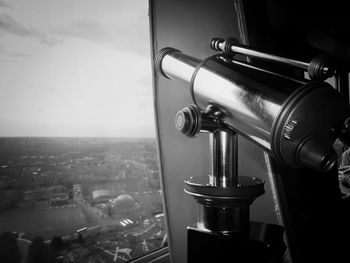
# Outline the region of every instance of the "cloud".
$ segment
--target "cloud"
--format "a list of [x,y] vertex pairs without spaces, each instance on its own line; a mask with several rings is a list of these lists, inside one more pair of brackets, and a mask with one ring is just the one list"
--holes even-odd
[[57,36],[81,39],[108,46],[120,50],[142,55],[149,56],[149,42],[144,40],[148,38],[148,28],[141,19],[137,19],[129,23],[122,23],[118,25],[108,25],[92,20],[85,20],[75,21],[66,26],[56,27],[51,33]]
[[105,42],[112,37],[108,31],[107,28],[97,22],[93,21],[74,21],[76,22],[72,22],[69,26],[63,27],[58,27],[54,30],[53,31],[54,34],[66,37],[69,37],[83,39],[92,41],[97,42]]
[[13,17],[8,14],[1,14],[0,17],[0,35],[2,31],[2,33],[6,33],[22,37],[31,37],[39,39],[41,42],[49,46],[53,46],[61,43],[63,41],[60,39],[58,39],[41,32],[40,32],[31,26],[27,26],[22,24],[14,19]]
[[4,53],[9,56],[18,58],[21,57],[28,57],[31,55],[22,52],[10,51],[6,52],[8,53]]
[[12,6],[11,6],[4,1],[0,0],[0,9],[1,7],[6,8],[13,9]]
[[31,55],[22,52],[10,51],[0,47],[0,55],[5,56],[7,56],[15,58],[26,57],[30,56]]
[[5,64],[10,63],[14,64],[19,62],[18,61],[12,60],[1,60],[0,58],[0,63],[7,63]]
[[35,111],[40,111],[40,110],[37,105],[28,104],[10,103],[8,104],[1,104],[0,107],[0,111]]

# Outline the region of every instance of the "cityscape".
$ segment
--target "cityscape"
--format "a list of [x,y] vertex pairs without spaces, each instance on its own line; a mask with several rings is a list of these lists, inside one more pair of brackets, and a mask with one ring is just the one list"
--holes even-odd
[[98,262],[126,262],[162,247],[167,244],[161,193],[156,143],[155,139],[100,138],[30,137],[0,138],[0,249],[5,262],[63,262],[93,263]]

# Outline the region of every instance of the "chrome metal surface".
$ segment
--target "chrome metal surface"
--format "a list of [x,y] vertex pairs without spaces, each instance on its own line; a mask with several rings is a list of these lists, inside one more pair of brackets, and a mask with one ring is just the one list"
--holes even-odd
[[228,188],[214,186],[210,185],[208,180],[208,176],[195,176],[185,180],[185,187],[184,191],[189,194],[201,200],[199,202],[205,205],[209,205],[211,201],[215,200],[221,203],[226,202],[230,202],[240,200],[246,200],[252,202],[256,198],[264,193],[264,181],[261,179],[256,177],[240,176],[238,178],[238,187],[226,187]]
[[[233,128],[259,144],[267,150],[271,150],[270,142],[272,125],[282,106],[286,98],[295,90],[301,86],[301,81],[285,78],[279,75],[247,65],[240,63],[235,64],[231,62],[231,68],[217,60],[209,60],[199,69],[196,76],[193,84],[195,97],[198,105],[203,109],[207,108],[210,105],[219,105],[220,110],[224,113],[224,122],[228,124]],[[190,82],[196,68],[201,61],[178,51],[174,51],[166,54],[162,59],[161,68],[166,77],[176,80],[186,87],[190,89]]]
[[271,134],[273,123],[287,98],[291,93],[300,87],[300,82],[294,81],[290,79],[284,79],[280,76],[275,76],[264,71],[260,71],[256,68],[250,68],[237,64],[232,64],[230,68],[216,60],[211,60],[204,64],[199,70],[194,81],[194,93],[199,106],[205,108],[208,104],[219,105],[224,115],[224,122],[236,130],[248,137],[262,146],[267,150],[271,151]]
[[230,234],[234,233],[243,238],[248,236],[249,230],[249,206],[256,198],[264,193],[264,181],[258,178],[252,177],[241,176],[237,178],[238,180],[237,186],[226,187],[209,185],[207,176],[203,176],[199,177],[192,177],[185,181],[185,192],[193,196],[199,205],[199,210],[197,223],[197,227],[203,230],[213,232],[224,234]]
[[197,66],[200,62],[200,60],[196,58],[187,55],[181,52],[175,50],[167,53],[162,59],[161,63],[162,71],[167,78],[173,79],[179,82],[184,86],[189,87],[191,78]]
[[211,155],[211,165],[210,184],[213,186],[223,187],[224,188],[237,186],[238,182],[238,170],[237,166],[238,158],[238,153],[237,149],[238,137],[236,133],[232,131],[227,131],[217,130],[209,135]]
[[[328,84],[321,81],[298,80],[255,67],[251,65],[236,61],[229,57],[219,56],[213,56],[203,60],[199,60],[183,54],[179,50],[166,53],[159,51],[163,55],[160,65],[160,70],[166,77],[176,80],[189,89],[193,100],[203,111],[209,108],[217,109],[220,114],[220,123],[254,142],[273,155],[278,161],[292,167],[301,167],[306,166],[321,171],[328,171],[336,163],[332,151],[333,137],[329,137],[330,131],[335,131],[334,135],[339,133],[339,127],[343,124],[347,107],[339,93]],[[228,185],[225,180],[215,179],[215,184]],[[314,137],[317,143],[305,143]],[[321,59],[317,65],[318,69],[323,65]],[[216,139],[220,144],[221,137]]]

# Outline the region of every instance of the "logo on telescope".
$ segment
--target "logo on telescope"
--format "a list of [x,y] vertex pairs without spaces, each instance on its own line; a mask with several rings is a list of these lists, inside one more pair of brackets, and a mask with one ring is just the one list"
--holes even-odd
[[285,125],[283,132],[283,137],[288,140],[291,140],[293,130],[297,124],[298,122],[296,120],[292,119],[290,119],[287,124],[288,125]]

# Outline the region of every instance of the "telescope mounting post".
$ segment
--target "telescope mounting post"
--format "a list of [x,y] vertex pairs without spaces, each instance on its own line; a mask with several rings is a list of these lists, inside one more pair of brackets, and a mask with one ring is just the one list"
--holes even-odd
[[[264,181],[256,177],[238,176],[238,134],[234,130],[227,127],[221,121],[221,112],[210,106],[203,112],[197,105],[190,105],[176,113],[175,124],[177,129],[189,137],[193,137],[202,132],[209,132],[210,164],[210,174],[203,176],[194,176],[185,180],[185,192],[193,196],[199,206],[198,220],[195,228],[188,227],[188,262],[197,262],[202,258],[206,260],[213,256],[209,250],[202,248],[209,245],[208,249],[216,247],[220,253],[220,257],[224,257],[225,253],[231,253],[225,248],[230,245],[234,246],[241,255],[235,255],[236,262],[252,262],[257,259],[261,262],[268,262],[268,250],[265,244],[252,239],[250,231],[251,223],[249,219],[249,206],[256,198],[264,193]],[[254,228],[261,232],[262,225],[255,222]],[[283,241],[281,241],[282,247],[279,251],[283,250]],[[201,248],[201,252],[196,249]]]
[[175,123],[178,130],[190,137],[196,136],[199,132],[209,132],[209,141],[211,154],[210,167],[210,174],[205,176],[196,176],[188,178],[185,182],[185,192],[193,196],[200,206],[200,211],[197,225],[201,230],[224,234],[234,234],[243,238],[249,238],[249,206],[256,198],[264,193],[264,182],[260,179],[253,177],[238,176],[238,136],[235,131],[226,127],[221,123],[219,111],[215,111],[213,107],[209,107],[205,112],[200,110],[198,106],[190,105],[179,111],[176,116]]

